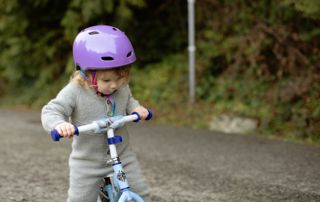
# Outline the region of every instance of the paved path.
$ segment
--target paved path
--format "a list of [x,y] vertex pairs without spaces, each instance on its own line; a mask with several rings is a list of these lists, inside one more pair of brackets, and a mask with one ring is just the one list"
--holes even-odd
[[[148,124],[131,125],[131,140],[153,191],[152,197],[153,201],[184,202],[274,202],[282,201],[301,202],[320,202],[320,147],[308,146],[269,140],[250,136],[228,135],[202,130],[193,130],[156,125]],[[0,110],[0,202],[22,201],[39,202],[58,202],[65,201],[68,182],[68,172],[67,161],[70,150],[70,140],[65,140],[58,143],[53,143],[40,126],[39,112],[28,112]]]

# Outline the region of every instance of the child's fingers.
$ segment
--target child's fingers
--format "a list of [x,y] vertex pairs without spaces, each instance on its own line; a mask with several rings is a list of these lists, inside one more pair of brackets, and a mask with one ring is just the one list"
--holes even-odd
[[72,130],[72,126],[68,125],[66,126],[66,130],[68,134],[68,135],[73,134]]
[[139,107],[134,110],[136,112],[140,115],[141,119],[146,119],[149,113],[148,110],[143,107]]
[[73,135],[75,131],[75,130],[74,126],[70,124],[69,129],[70,129],[70,133]]
[[141,118],[144,119],[146,118],[146,114],[143,110],[141,113]]
[[68,133],[66,125],[63,125],[61,126],[62,134],[65,138],[66,137],[68,136]]
[[74,127],[70,124],[66,124],[65,126],[64,124],[64,132],[66,137],[71,138],[73,136],[72,127]]
[[56,128],[59,133],[61,136],[70,138],[72,137],[74,133],[74,129],[73,125],[72,125],[68,123],[65,123],[58,125]]
[[61,136],[63,136],[63,132],[61,128],[60,127],[56,128],[56,129]]
[[149,113],[148,110],[144,109],[142,112],[142,115],[143,119],[146,119]]

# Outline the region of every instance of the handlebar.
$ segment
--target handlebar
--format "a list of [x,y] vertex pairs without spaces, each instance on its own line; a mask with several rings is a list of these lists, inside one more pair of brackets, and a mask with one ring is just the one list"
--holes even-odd
[[[51,129],[50,135],[51,133],[51,137],[53,141],[59,141],[61,137],[62,138],[64,137],[62,136],[61,136],[59,132],[55,129],[53,129],[52,131]],[[74,135],[78,135],[77,136],[79,135],[79,130],[77,126],[73,125],[75,130]]]
[[[105,118],[100,120],[94,121],[90,124],[83,125],[78,127],[74,125],[75,130],[74,135],[78,135],[83,132],[92,131],[96,133],[105,131],[111,128],[115,129],[123,125],[124,125],[124,123],[133,121],[134,122],[139,122],[141,119],[140,115],[136,112],[134,112],[130,115],[124,116],[120,115],[112,117]],[[50,133],[53,141],[59,141],[61,137],[62,138],[63,138],[56,129],[52,129]],[[149,120],[153,117],[152,111],[148,110],[148,115],[145,120]]]

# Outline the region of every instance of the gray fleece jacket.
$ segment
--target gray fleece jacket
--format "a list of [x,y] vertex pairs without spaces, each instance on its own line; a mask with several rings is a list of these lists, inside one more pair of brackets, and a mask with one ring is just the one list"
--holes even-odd
[[[51,100],[48,104],[43,107],[41,119],[44,129],[49,132],[59,124],[66,121],[78,126],[91,123],[93,121],[105,118],[110,111],[112,111],[112,106],[106,102],[105,98],[97,95],[93,90],[81,86],[71,81],[68,85],[61,90],[55,99]],[[89,138],[88,134],[73,138],[71,158],[86,158],[84,159],[96,158],[104,156],[103,160],[105,160],[105,154],[107,147],[104,140],[106,134],[96,134]],[[130,113],[135,107],[139,106],[139,102],[133,98],[129,86],[127,85],[118,90],[112,95],[116,105],[115,113],[119,115],[125,115]],[[120,152],[128,142],[128,134],[125,126],[119,129],[116,132],[123,136],[124,142],[119,145]]]
[[[73,201],[91,201],[88,197],[93,191],[88,188],[86,192],[85,189],[91,185],[97,186],[97,181],[112,171],[111,168],[106,171],[106,162],[110,157],[108,153],[108,145],[104,142],[107,136],[104,132],[100,134],[84,134],[73,137],[72,146],[72,151],[69,158],[70,174],[70,180],[69,197],[68,201],[72,201],[71,197],[79,197]],[[62,89],[56,97],[43,107],[41,117],[42,123],[45,130],[49,132],[59,124],[66,121],[78,126],[90,123],[93,121],[106,117],[108,113],[112,110],[112,106],[106,102],[105,98],[98,95],[91,89],[80,86],[75,83],[71,82]],[[119,115],[125,115],[130,113],[135,107],[139,106],[139,102],[133,98],[129,86],[127,85],[118,90],[112,95],[116,105],[115,113]],[[128,134],[125,126],[115,131],[115,134],[123,136],[123,142],[116,147],[121,160],[121,155],[127,156],[131,156],[128,161],[135,161],[135,156],[130,154],[123,154],[130,150],[128,146]],[[140,171],[137,164],[132,170]],[[81,199],[79,193],[83,194]],[[124,166],[127,162],[123,162]],[[145,188],[141,187],[142,191]]]

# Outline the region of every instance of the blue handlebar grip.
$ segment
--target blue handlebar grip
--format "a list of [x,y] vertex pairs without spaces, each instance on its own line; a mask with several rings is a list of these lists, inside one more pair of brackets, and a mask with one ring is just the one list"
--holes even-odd
[[77,126],[74,125],[74,128],[75,130],[74,134],[78,136],[79,135],[79,131]]
[[141,119],[140,115],[136,112],[133,112],[132,115],[134,114],[137,115],[138,118],[134,121],[132,122],[139,122]]
[[[54,129],[50,132],[52,140],[55,141],[59,141],[61,137],[62,139],[63,137],[63,135],[62,137],[56,129]],[[77,126],[74,125],[75,130],[74,134],[77,135],[79,135],[79,131]]]
[[60,135],[56,129],[53,129],[50,134],[51,134],[51,137],[53,141],[59,141],[61,136]]
[[153,114],[151,110],[148,110],[149,113],[145,120],[150,120],[152,118]]

